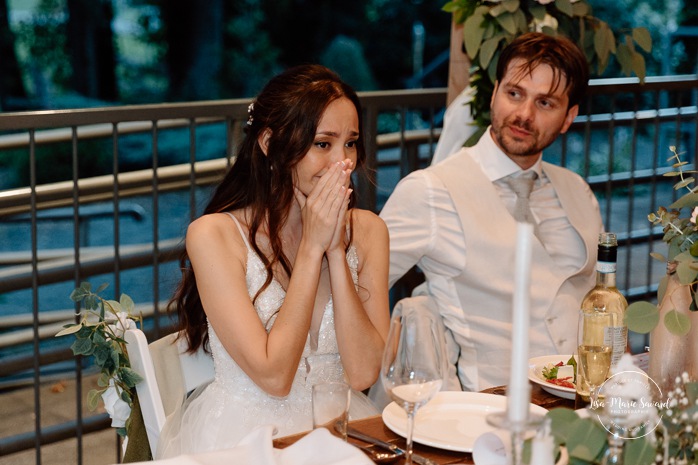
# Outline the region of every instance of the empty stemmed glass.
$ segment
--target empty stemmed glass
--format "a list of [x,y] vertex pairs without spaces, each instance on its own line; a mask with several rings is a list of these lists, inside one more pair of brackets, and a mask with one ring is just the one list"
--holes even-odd
[[441,388],[447,372],[444,335],[440,318],[423,308],[406,306],[396,307],[391,318],[390,329],[382,361],[381,378],[384,387],[393,400],[407,412],[406,451],[406,464],[411,465],[412,461],[414,421],[417,410],[431,400]]
[[614,344],[617,314],[599,311],[588,312],[582,311],[579,313],[578,332],[578,366],[581,371],[583,378],[588,385],[591,408],[595,410],[598,406],[598,392],[599,388],[607,378],[611,367]]

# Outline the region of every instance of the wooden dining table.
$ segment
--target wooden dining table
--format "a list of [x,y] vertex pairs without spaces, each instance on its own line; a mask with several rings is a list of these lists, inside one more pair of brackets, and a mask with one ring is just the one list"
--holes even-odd
[[[381,415],[351,421],[349,425],[361,432],[397,445],[401,448],[405,448],[405,439],[392,431],[384,424]],[[414,453],[430,459],[438,465],[473,464],[472,453],[451,451],[423,445],[415,442],[413,446]],[[573,400],[564,399],[548,393],[537,384],[532,386],[531,402],[548,410],[556,407],[574,408]],[[292,444],[308,433],[301,433],[294,435],[279,438],[274,441],[274,447],[283,448]],[[488,389],[481,392],[499,395],[506,395],[506,386],[501,386]],[[364,446],[368,444],[349,438],[350,443]],[[400,465],[405,462],[401,458],[395,465]]]

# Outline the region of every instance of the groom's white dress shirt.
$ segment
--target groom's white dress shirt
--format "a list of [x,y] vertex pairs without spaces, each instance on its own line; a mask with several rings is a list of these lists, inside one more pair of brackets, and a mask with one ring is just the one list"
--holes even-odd
[[[416,264],[425,273],[427,293],[434,301],[455,344],[451,354],[463,390],[478,390],[507,383],[509,370],[516,223],[511,214],[517,197],[507,183],[507,176],[520,175],[521,169],[498,148],[488,130],[475,147],[465,148],[442,162],[412,173],[400,182],[388,200],[380,215],[387,225],[390,233],[390,286]],[[584,294],[594,285],[597,237],[603,229],[597,200],[586,182],[573,172],[539,160],[532,168],[539,175],[530,198],[530,206],[537,225],[538,239],[534,240],[531,275],[531,307],[530,356],[574,353],[577,311]]]

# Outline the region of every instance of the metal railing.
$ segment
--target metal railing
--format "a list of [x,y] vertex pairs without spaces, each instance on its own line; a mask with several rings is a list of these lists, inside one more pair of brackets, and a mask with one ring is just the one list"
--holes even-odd
[[[112,294],[128,293],[146,309],[148,337],[157,338],[171,327],[163,306],[178,279],[177,259],[186,225],[199,214],[210,189],[225,172],[242,137],[249,99],[222,101],[0,114],[0,180],[17,184],[0,192],[0,310],[0,329],[24,327],[24,334],[5,346],[0,339],[0,388],[30,383],[35,389],[34,429],[0,439],[0,457],[33,448],[40,463],[42,446],[58,441],[74,440],[82,462],[82,435],[109,426],[104,415],[93,416],[76,406],[75,421],[49,424],[42,420],[42,404],[48,402],[38,394],[41,383],[51,377],[52,366],[76,373],[78,399],[85,398],[81,382],[85,361],[76,361],[67,346],[49,338],[56,325],[74,313],[66,296],[83,280],[109,281]],[[649,252],[660,247],[661,232],[651,229],[645,215],[675,198],[670,179],[664,177],[669,144],[678,146],[693,167],[698,157],[697,75],[650,78],[642,86],[635,79],[593,80],[589,96],[571,129],[544,154],[547,160],[570,168],[586,178],[599,199],[606,228],[620,234],[619,286],[630,300],[652,296],[664,266],[649,262]],[[356,178],[361,207],[378,211],[400,178],[428,163],[439,135],[446,94],[445,88],[362,93],[368,159],[367,172]],[[135,205],[139,215],[129,215],[124,204]],[[61,219],[45,216],[61,208]],[[59,160],[69,167],[61,178]]]

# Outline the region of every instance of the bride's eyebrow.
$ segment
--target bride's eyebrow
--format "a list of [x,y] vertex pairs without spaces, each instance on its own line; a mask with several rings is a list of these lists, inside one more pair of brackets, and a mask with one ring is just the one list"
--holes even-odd
[[[332,131],[318,131],[315,136],[321,135],[335,137],[339,137],[339,133]],[[350,135],[354,137],[358,137],[359,133],[356,131],[352,131],[351,130]]]

